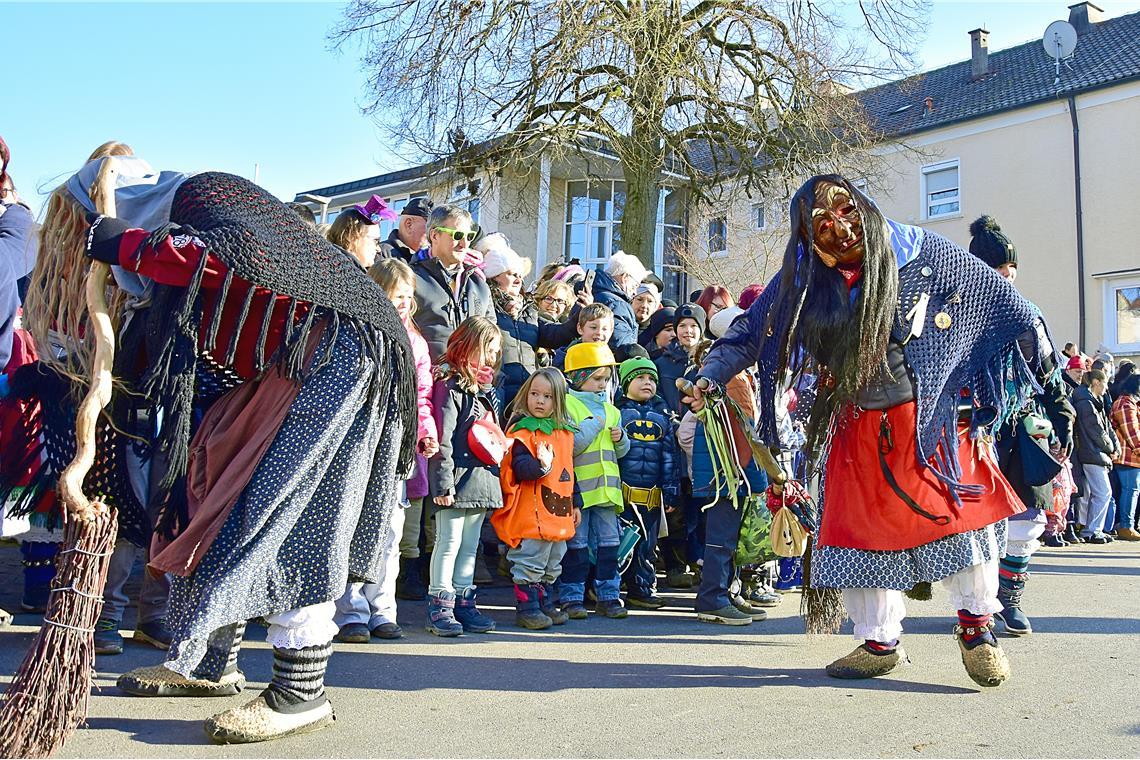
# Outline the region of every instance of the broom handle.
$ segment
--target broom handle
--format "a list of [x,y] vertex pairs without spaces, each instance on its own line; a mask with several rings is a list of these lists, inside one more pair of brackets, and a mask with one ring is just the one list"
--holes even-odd
[[[60,499],[71,516],[81,520],[94,520],[103,508],[90,501],[83,492],[83,481],[94,463],[96,450],[96,425],[101,412],[111,399],[115,338],[106,295],[108,280],[111,273],[109,264],[92,260],[85,285],[85,296],[90,320],[93,330],[89,338],[94,341],[94,351],[91,364],[89,389],[78,408],[76,419],[76,455],[61,474],[58,486]],[[116,214],[114,186],[117,173],[113,157],[106,157],[94,184],[99,188],[97,207],[100,213],[113,218]]]

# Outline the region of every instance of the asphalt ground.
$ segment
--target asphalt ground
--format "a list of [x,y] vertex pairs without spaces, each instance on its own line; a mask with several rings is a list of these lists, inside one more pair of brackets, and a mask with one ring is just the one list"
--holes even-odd
[[[513,594],[505,584],[481,591],[481,604],[499,624],[495,633],[443,641],[423,632],[424,603],[401,602],[399,619],[407,634],[401,641],[337,646],[326,682],[338,719],[330,729],[266,744],[222,747],[210,744],[202,731],[203,719],[255,696],[271,676],[272,655],[261,628],[251,626],[239,661],[250,682],[243,696],[211,699],[141,699],[120,694],[114,684],[119,673],[163,659],[158,651],[129,641],[123,655],[99,658],[88,724],[59,752],[60,757],[236,758],[283,757],[977,757],[1140,757],[1140,545],[1120,543],[1041,550],[1034,560],[1024,604],[1036,630],[1031,636],[1001,639],[1013,666],[1013,679],[996,689],[981,689],[965,675],[951,630],[954,622],[944,592],[936,586],[932,602],[911,602],[903,641],[913,664],[887,677],[862,682],[828,679],[822,666],[854,648],[849,622],[844,635],[806,638],[798,618],[799,594],[788,594],[767,620],[740,629],[699,623],[692,612],[692,594],[666,592],[670,605],[657,612],[632,612],[627,620],[590,619],[535,633],[513,626]],[[0,630],[0,681],[7,684],[35,633],[39,617],[18,613],[13,625]],[[20,586],[17,549],[0,545],[0,607],[16,609]]]

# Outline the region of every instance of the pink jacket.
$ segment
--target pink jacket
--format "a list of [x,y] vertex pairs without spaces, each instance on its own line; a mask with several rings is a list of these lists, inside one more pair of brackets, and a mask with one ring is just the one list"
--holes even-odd
[[416,377],[418,430],[417,440],[427,437],[438,438],[436,425],[431,406],[431,398],[434,381],[432,375],[432,367],[427,342],[413,326],[408,330],[415,365]]
[[[434,383],[432,375],[432,367],[426,341],[414,326],[409,327],[408,331],[416,372],[417,411],[418,425],[417,440],[429,437],[438,438],[436,422],[432,411],[431,398]],[[425,497],[428,493],[427,472],[427,461],[422,455],[416,454],[416,470],[407,482],[407,498],[414,499]]]

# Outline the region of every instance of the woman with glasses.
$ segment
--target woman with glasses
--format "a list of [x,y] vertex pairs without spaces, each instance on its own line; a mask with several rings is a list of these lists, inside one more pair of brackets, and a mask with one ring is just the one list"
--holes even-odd
[[563,322],[571,306],[576,300],[571,286],[564,282],[552,279],[543,281],[536,287],[533,298],[540,317],[553,322]]
[[500,408],[508,408],[522,384],[539,366],[537,349],[555,349],[567,344],[576,336],[574,326],[541,319],[536,303],[524,294],[523,281],[533,268],[531,261],[521,256],[511,248],[508,238],[500,233],[493,233],[482,238],[477,246],[484,255],[483,273],[487,279],[495,309],[495,318],[502,335],[501,365],[495,384],[499,396]]

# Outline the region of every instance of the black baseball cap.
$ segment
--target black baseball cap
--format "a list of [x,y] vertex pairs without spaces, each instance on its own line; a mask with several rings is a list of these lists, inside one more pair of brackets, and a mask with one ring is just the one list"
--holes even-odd
[[415,216],[427,219],[429,218],[434,207],[434,203],[428,197],[417,197],[409,200],[400,212],[401,215]]

